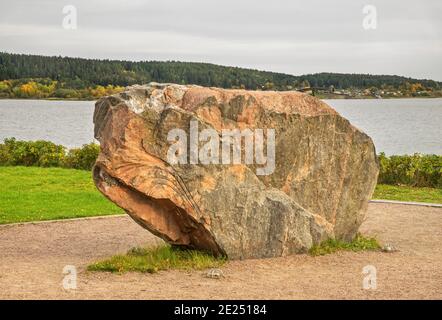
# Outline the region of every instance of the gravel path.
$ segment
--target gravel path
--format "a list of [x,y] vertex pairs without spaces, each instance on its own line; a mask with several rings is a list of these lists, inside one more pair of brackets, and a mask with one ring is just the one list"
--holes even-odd
[[[279,258],[229,262],[223,269],[225,279],[211,279],[204,277],[205,272],[166,271],[155,274],[130,273],[126,274],[94,273],[85,271],[86,266],[90,263],[117,253],[124,252],[133,246],[159,243],[160,241],[125,216],[31,224],[0,226],[0,299],[175,299],[360,299],[442,299],[442,209],[392,204],[370,203],[368,216],[361,229],[364,234],[376,235],[381,242],[390,242],[401,251],[392,253],[370,252],[353,253],[345,252],[319,257],[301,255]],[[77,290],[66,290],[62,288],[63,270],[64,265],[75,265],[78,271]],[[362,270],[365,265],[374,265],[377,271],[377,290],[362,288],[363,275]]]

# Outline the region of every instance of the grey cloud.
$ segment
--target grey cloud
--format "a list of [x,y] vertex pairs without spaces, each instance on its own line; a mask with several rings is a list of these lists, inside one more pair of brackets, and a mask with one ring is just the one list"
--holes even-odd
[[[0,14],[0,50],[4,51],[106,58],[202,61],[264,69],[296,74],[325,71],[345,72],[391,73],[424,78],[442,79],[442,70],[440,60],[442,49],[441,35],[442,23],[439,17],[442,12],[442,6],[440,0],[414,1],[365,1],[357,0],[323,1],[314,0],[306,1],[275,0],[269,1],[234,0],[212,1],[203,0],[129,1],[105,1],[73,0],[65,3],[58,0],[30,1],[17,0],[3,5]],[[79,30],[68,31],[61,28],[62,8],[66,3],[77,6]],[[378,29],[367,31],[362,28],[362,7],[366,4],[376,5],[378,13]]]

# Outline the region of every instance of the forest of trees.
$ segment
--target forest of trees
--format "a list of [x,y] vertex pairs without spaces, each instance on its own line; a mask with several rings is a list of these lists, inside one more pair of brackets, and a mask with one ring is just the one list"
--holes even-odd
[[169,61],[147,61],[135,62],[115,60],[104,60],[62,57],[52,57],[35,55],[15,54],[0,52],[0,97],[33,97],[37,91],[37,97],[80,98],[94,98],[103,93],[107,94],[120,91],[125,86],[135,84],[141,84],[153,81],[186,84],[194,84],[227,88],[240,88],[258,90],[291,90],[310,86],[319,87],[328,87],[332,86],[337,89],[356,88],[362,89],[387,87],[391,89],[415,85],[428,89],[441,90],[442,83],[431,80],[419,80],[399,76],[358,74],[321,73],[297,76],[279,73],[201,63]]

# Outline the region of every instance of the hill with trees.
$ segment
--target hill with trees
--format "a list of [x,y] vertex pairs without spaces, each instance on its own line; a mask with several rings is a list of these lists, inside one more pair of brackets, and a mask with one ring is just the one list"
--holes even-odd
[[340,89],[365,89],[373,91],[380,90],[408,90],[432,92],[439,91],[442,87],[442,83],[431,80],[420,80],[392,75],[347,74],[333,73],[320,73],[297,76],[286,74],[204,63],[169,61],[143,61],[135,62],[119,60],[105,60],[20,54],[15,54],[0,52],[0,97],[19,98],[58,98],[93,99],[105,94],[121,91],[125,86],[152,82],[167,82],[183,84],[193,84],[226,88],[240,88],[254,90],[294,90],[307,87],[316,87]]

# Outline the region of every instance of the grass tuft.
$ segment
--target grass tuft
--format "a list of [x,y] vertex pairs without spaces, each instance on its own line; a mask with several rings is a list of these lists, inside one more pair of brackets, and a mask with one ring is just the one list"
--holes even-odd
[[200,270],[210,268],[214,268],[222,266],[226,261],[225,257],[217,258],[207,253],[195,250],[189,250],[172,247],[167,245],[150,248],[142,248],[138,247],[130,249],[125,255],[117,255],[105,260],[88,266],[88,271],[93,271],[116,272],[121,273],[135,271],[145,273],[154,273],[163,270],[175,269],[194,270]]
[[354,251],[379,250],[381,247],[377,240],[374,238],[365,237],[358,233],[355,238],[351,242],[347,242],[339,240],[333,239],[329,239],[325,241],[318,245],[315,245],[310,248],[309,252],[312,256],[316,256],[330,254],[340,250]]

